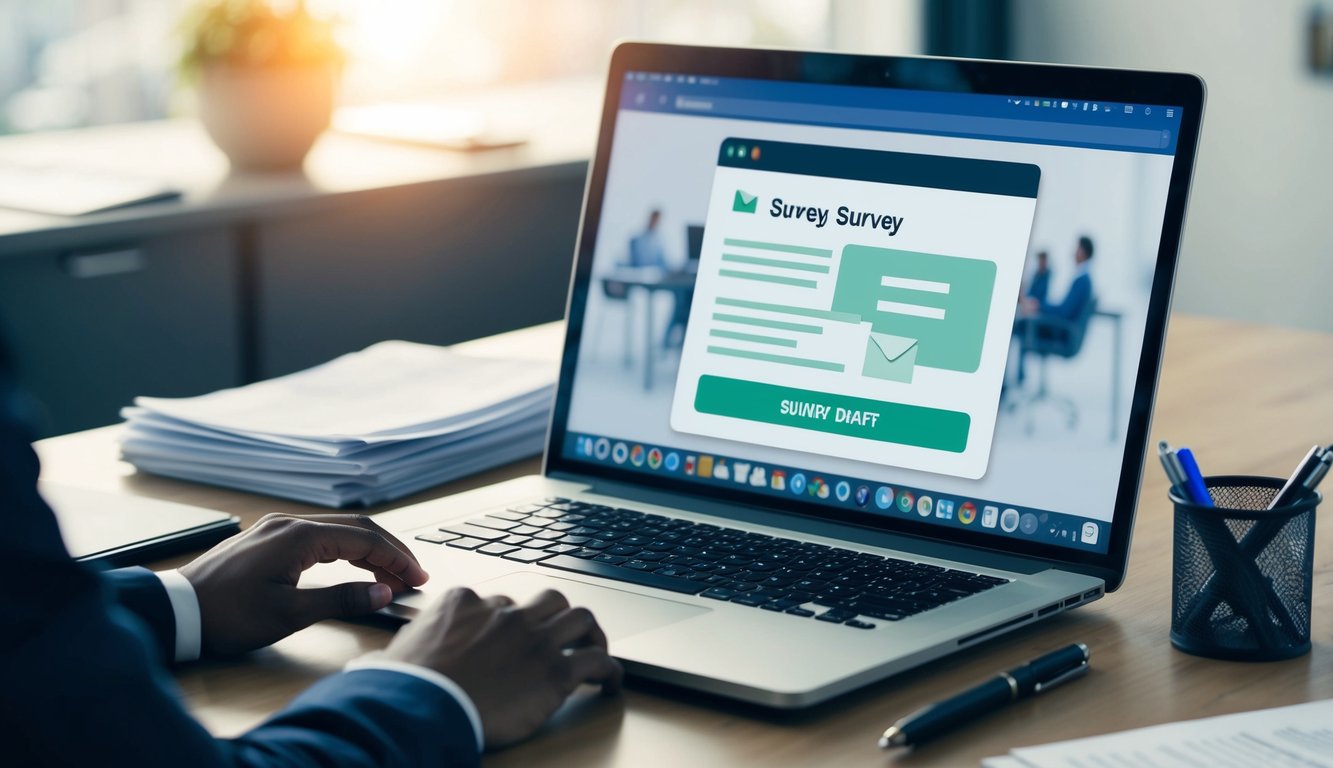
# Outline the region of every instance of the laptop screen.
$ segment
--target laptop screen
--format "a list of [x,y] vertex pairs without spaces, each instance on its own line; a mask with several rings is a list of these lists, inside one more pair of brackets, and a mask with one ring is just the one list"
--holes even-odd
[[1056,92],[985,94],[624,71],[595,230],[586,282],[573,293],[583,317],[558,451],[565,462],[667,480],[681,490],[731,489],[759,503],[864,515],[893,529],[893,520],[984,535],[1105,554],[1122,470],[1183,106],[1170,104],[1091,101]]

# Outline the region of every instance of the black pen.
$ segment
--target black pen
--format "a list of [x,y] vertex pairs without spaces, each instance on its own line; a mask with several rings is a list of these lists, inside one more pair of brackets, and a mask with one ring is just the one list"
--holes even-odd
[[1304,486],[1305,482],[1309,477],[1320,465],[1325,449],[1319,445],[1315,445],[1307,453],[1288,480],[1273,499],[1268,508],[1273,509],[1294,503],[1303,496],[1306,490]]
[[916,746],[999,709],[1013,701],[1046,691],[1053,687],[1086,674],[1089,667],[1089,652],[1086,644],[1076,643],[1044,655],[1030,662],[998,675],[977,686],[943,701],[932,704],[901,719],[884,731],[878,743],[881,748]]

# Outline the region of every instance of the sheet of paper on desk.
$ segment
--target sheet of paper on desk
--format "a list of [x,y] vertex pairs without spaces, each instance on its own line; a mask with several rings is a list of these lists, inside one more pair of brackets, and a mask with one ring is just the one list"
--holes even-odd
[[1257,766],[1276,768],[1333,768],[1333,699],[1304,704],[1155,726],[1101,736],[1012,750],[1008,756],[983,760],[983,768],[1126,768],[1141,766],[1149,768],[1199,768],[1250,768]]

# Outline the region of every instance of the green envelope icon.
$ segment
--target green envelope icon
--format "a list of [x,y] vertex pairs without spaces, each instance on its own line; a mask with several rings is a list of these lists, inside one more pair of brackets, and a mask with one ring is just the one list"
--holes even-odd
[[739,189],[735,191],[733,202],[733,212],[748,213],[752,214],[756,213],[757,203],[757,195],[751,194]]
[[905,383],[911,383],[919,346],[917,339],[887,334],[872,332],[867,343],[865,358],[862,372],[864,376]]

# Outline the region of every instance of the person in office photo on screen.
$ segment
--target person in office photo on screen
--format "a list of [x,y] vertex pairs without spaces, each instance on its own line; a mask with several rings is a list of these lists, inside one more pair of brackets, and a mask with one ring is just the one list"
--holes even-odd
[[[37,492],[38,460],[28,442],[7,351],[0,343],[0,511],[6,530],[0,550],[15,579],[4,592],[0,648],[0,735],[4,765],[263,766],[476,766],[484,749],[502,747],[528,737],[582,683],[600,684],[605,692],[617,691],[623,673],[608,653],[606,637],[591,614],[550,591],[519,607],[504,597],[481,598],[467,590],[454,590],[396,634],[384,651],[363,656],[309,688],[259,726],[233,739],[215,739],[184,709],[167,673],[167,665],[209,655],[232,655],[260,648],[322,619],[365,615],[390,603],[393,592],[424,583],[428,577],[405,546],[363,515],[327,515],[309,518],[271,515],[174,572],[156,573],[140,567],[99,573],[69,558],[53,514]],[[317,589],[297,589],[299,574],[316,563],[346,560],[372,573],[375,580]]]

